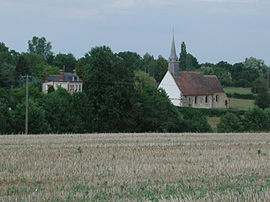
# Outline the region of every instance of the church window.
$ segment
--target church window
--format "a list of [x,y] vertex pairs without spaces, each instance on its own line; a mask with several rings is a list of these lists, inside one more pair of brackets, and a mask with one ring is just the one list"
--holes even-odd
[[216,102],[218,102],[218,95],[216,95]]
[[197,104],[197,96],[195,96],[195,104]]
[[208,103],[208,96],[205,96],[205,103]]

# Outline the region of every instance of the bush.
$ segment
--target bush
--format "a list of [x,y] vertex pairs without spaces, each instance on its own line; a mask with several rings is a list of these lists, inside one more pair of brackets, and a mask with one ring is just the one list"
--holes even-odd
[[218,132],[224,132],[222,133],[233,132],[240,132],[242,130],[242,126],[240,120],[235,114],[229,112],[222,116],[221,117],[219,124],[217,126]]
[[189,110],[182,110],[181,112],[183,116],[185,125],[185,132],[213,132],[213,131],[206,118],[201,112],[197,110],[193,110],[192,108],[189,108]]
[[269,131],[270,129],[270,122],[269,113],[257,107],[253,108],[255,109],[249,110],[244,114],[243,124],[244,128],[244,131],[255,132],[262,132]]

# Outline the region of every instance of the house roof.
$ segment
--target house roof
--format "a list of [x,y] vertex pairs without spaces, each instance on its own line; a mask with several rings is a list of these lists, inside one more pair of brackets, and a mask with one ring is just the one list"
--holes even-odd
[[[67,82],[82,82],[82,79],[81,81],[78,75],[71,74],[73,73],[64,72],[64,80],[62,81]],[[49,79],[47,80],[51,81],[58,82],[60,81],[60,75],[49,75]]]
[[220,83],[218,79],[215,75],[204,75],[200,72],[185,71],[181,71],[179,76],[178,78],[174,77],[174,79],[177,85],[181,91],[185,96],[190,95],[211,95],[211,94],[224,92],[224,90]]

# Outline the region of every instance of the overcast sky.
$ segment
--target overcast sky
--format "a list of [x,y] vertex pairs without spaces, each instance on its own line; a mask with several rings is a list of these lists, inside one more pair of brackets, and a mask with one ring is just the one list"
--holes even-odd
[[232,63],[241,62],[247,57],[253,56],[264,60],[266,64],[270,66],[270,0],[45,0],[0,0],[0,42],[4,42],[9,48],[21,52],[27,51],[27,41],[34,36],[43,36],[52,43],[53,53],[73,53],[77,58],[81,57],[93,47],[103,45],[110,46],[114,52],[133,51],[143,55],[147,52],[155,56],[161,55],[167,58],[169,57],[172,34],[172,30],[174,26],[177,51],[179,56],[181,42],[185,41],[188,51],[198,59],[200,63],[207,62],[217,63],[222,60]]

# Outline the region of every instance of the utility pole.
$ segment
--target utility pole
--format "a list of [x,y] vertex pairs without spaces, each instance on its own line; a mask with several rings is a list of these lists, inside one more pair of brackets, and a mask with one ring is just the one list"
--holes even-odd
[[28,107],[29,103],[28,102],[29,93],[28,90],[29,92],[28,85],[28,74],[26,77],[26,102],[25,117],[25,135],[28,135]]
[[270,67],[266,68],[268,69],[267,74],[267,90],[269,90],[269,80],[270,74],[269,76],[270,72],[269,73],[270,69],[269,71]]

